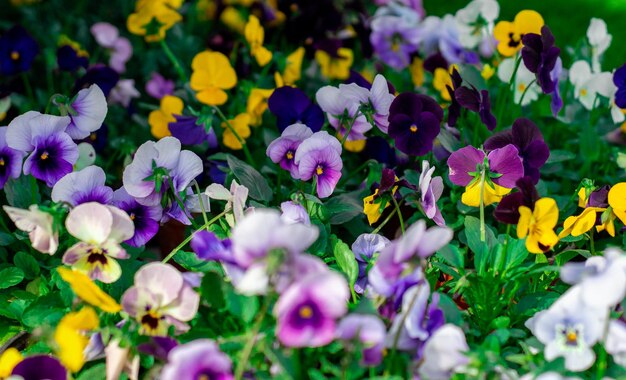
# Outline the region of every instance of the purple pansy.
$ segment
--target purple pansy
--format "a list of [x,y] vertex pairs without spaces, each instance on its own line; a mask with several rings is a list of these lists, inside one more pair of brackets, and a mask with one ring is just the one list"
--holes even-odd
[[81,54],[71,45],[63,45],[57,49],[57,63],[60,70],[65,71],[74,72],[80,68],[85,68],[89,65],[89,60],[87,55]]
[[300,174],[299,173],[298,166],[295,162],[295,155],[298,148],[302,142],[313,135],[313,131],[307,126],[303,124],[293,124],[286,128],[283,132],[280,137],[271,142],[266,151],[267,156],[275,163],[279,164],[283,169],[289,171],[293,179],[299,179]]
[[447,122],[448,126],[453,127],[455,126],[461,111],[461,105],[457,100],[455,95],[455,91],[460,88],[462,83],[462,79],[456,67],[453,66],[451,76],[452,86],[446,84],[446,88],[451,99],[451,103],[448,107]]
[[[394,15],[386,14],[384,15],[375,16],[371,24],[372,31],[370,37],[370,41],[375,52],[384,63],[397,70],[405,69],[411,62],[411,57],[413,53],[417,52],[419,41],[419,30],[414,23],[406,18]],[[415,17],[416,21],[420,17]]]
[[332,194],[341,176],[341,171],[343,164],[341,157],[342,148],[340,143],[335,137],[331,136],[325,131],[317,132],[301,143],[296,152],[294,160],[298,168],[299,178],[304,181],[308,181],[315,176],[317,195],[321,198],[326,198]]
[[135,79],[120,79],[115,86],[111,90],[108,97],[108,104],[119,104],[127,108],[131,105],[132,99],[139,98],[141,94],[135,87]]
[[166,361],[169,353],[171,350],[178,346],[178,342],[176,339],[169,337],[165,337],[153,336],[148,342],[139,344],[136,349],[141,353],[149,355],[161,360]]
[[395,140],[396,147],[402,152],[409,155],[421,156],[431,151],[433,147],[433,142],[440,131],[440,125],[443,118],[443,111],[437,102],[433,99],[425,95],[420,95],[412,93],[402,93],[395,98],[390,107],[389,118],[389,136]]
[[367,94],[367,90],[354,83],[351,83],[346,85],[342,84],[338,87],[329,86],[325,86],[319,89],[316,94],[316,100],[322,109],[326,114],[330,125],[342,136],[348,133],[348,141],[365,140],[364,134],[373,127],[361,110],[361,103],[354,96],[348,96],[349,93],[364,90]]
[[229,356],[220,351],[219,347],[214,341],[207,339],[198,339],[174,348],[168,353],[168,362],[163,368],[160,378],[162,380],[204,379],[228,380],[233,379],[232,370],[232,363]]
[[462,107],[479,114],[482,123],[491,131],[495,129],[497,120],[491,111],[491,105],[488,90],[483,90],[479,91],[473,86],[470,88],[463,86],[458,88],[457,88],[454,94],[456,100]]
[[152,72],[150,79],[146,83],[145,89],[148,94],[149,95],[157,99],[160,99],[166,95],[170,95],[174,93],[175,86],[174,82],[165,78],[157,72]]
[[64,366],[60,363],[58,359],[48,355],[37,355],[33,356],[27,357],[16,365],[11,372],[11,379],[16,378],[26,380],[66,380],[68,377],[68,373]]
[[419,368],[419,375],[425,379],[450,379],[454,373],[469,363],[470,359],[465,354],[469,349],[463,330],[457,326],[452,324],[446,324],[434,332],[424,346],[422,356],[423,360]]
[[554,45],[555,39],[548,26],[544,25],[541,29],[541,35],[533,33],[526,33],[522,38],[524,46],[521,53],[524,64],[529,71],[536,74],[537,78],[537,82],[541,87],[543,92],[547,94],[553,92],[556,85],[550,75],[555,66],[560,53],[560,49]]
[[185,282],[181,273],[171,265],[156,262],[143,265],[135,275],[134,280],[134,285],[125,292],[121,301],[124,310],[140,324],[140,333],[147,335],[160,336],[166,335],[170,326],[174,326],[177,332],[186,332],[189,328],[186,322],[190,321],[195,316],[199,306],[199,295]]
[[97,131],[102,125],[107,113],[107,103],[104,94],[98,85],[94,84],[88,88],[80,90],[71,102],[67,101],[67,104],[60,104],[60,108],[62,115],[68,115],[71,121],[67,128],[66,132],[75,140],[87,138],[93,132]]
[[198,118],[194,116],[174,115],[175,121],[168,124],[168,128],[173,136],[179,139],[183,145],[197,145],[208,141],[209,147],[215,148],[218,144],[217,137],[213,128],[208,128],[202,123],[198,123]]
[[474,181],[480,170],[483,165],[487,165],[489,178],[496,184],[505,188],[514,188],[517,180],[523,176],[523,166],[522,161],[518,154],[517,148],[512,144],[508,144],[501,148],[494,149],[487,155],[482,151],[471,146],[467,146],[456,151],[451,154],[447,162],[449,167],[449,177],[451,182],[459,186],[467,186]]
[[185,191],[193,179],[203,172],[202,160],[193,152],[186,150],[181,150],[181,144],[179,140],[173,137],[166,137],[156,142],[150,141],[146,142],[139,147],[132,162],[125,169],[123,175],[123,184],[128,194],[134,197],[141,204],[150,206],[160,203],[163,196],[169,193],[178,196]]
[[363,348],[362,358],[361,363],[367,366],[374,366],[380,364],[382,360],[384,347],[384,341],[386,334],[386,329],[384,324],[378,316],[361,314],[350,314],[341,320],[337,328],[337,335],[340,339],[348,341],[357,341]]
[[3,188],[9,178],[17,178],[20,176],[22,169],[22,161],[24,154],[20,151],[12,148],[7,145],[6,137],[7,131],[7,127],[0,127],[0,189]]
[[617,92],[615,94],[615,103],[619,108],[626,109],[626,64],[625,64],[616,70],[613,76],[613,82],[617,88]]
[[387,80],[381,74],[377,74],[370,88],[365,88],[355,84],[350,84],[343,86],[339,85],[343,95],[349,99],[360,104],[361,112],[365,115],[369,122],[375,124],[383,133],[387,133],[389,123],[388,118],[390,106],[395,97],[390,91]]
[[109,50],[110,53],[109,66],[119,73],[124,73],[126,70],[125,63],[129,60],[133,53],[133,49],[130,41],[126,38],[119,36],[119,31],[114,25],[104,22],[98,22],[91,26],[90,30],[99,45]]
[[119,74],[111,68],[101,64],[90,67],[82,77],[75,82],[75,91],[91,86],[92,84],[96,84],[102,91],[106,98],[116,85],[120,78]]
[[144,245],[155,236],[159,229],[159,222],[162,217],[162,209],[160,204],[150,206],[146,206],[139,203],[131,196],[127,192],[124,187],[113,192],[112,204],[126,212],[134,224],[135,230],[134,235],[129,239],[124,242],[135,247],[139,247]]
[[311,224],[309,215],[305,207],[298,203],[291,201],[281,202],[281,218],[287,223],[301,223],[307,225]]
[[39,52],[39,47],[37,43],[22,26],[16,25],[0,36],[0,73],[4,76],[14,75],[29,70],[35,57]]
[[511,129],[497,133],[485,141],[484,148],[488,151],[504,147],[512,143],[517,149],[519,155],[522,159],[524,170],[524,176],[530,176],[535,184],[539,181],[540,174],[539,170],[546,162],[550,154],[549,148],[545,142],[539,129],[531,120],[524,118],[518,118],[513,124]]
[[13,119],[8,127],[6,134],[6,142],[10,148],[24,152],[30,153],[24,164],[24,174],[32,174],[35,178],[45,181],[48,186],[52,186],[66,174],[71,172],[78,158],[78,148],[72,139],[65,131],[70,122],[70,118],[42,114],[34,111],[29,111]]
[[343,276],[328,269],[325,273],[318,273],[307,276],[289,286],[281,295],[276,304],[274,312],[277,318],[276,335],[281,343],[289,347],[320,347],[329,343],[336,337],[336,320],[347,312],[347,301],[349,297],[349,287]]
[[460,41],[460,33],[458,27],[458,23],[454,15],[447,15],[442,18],[431,16],[425,18],[420,25],[419,41],[422,51],[427,55],[431,55],[440,52],[444,59],[450,64],[461,63],[463,62],[471,64],[475,64],[479,62],[479,58],[476,53],[466,50],[462,45]]
[[359,270],[358,276],[354,286],[355,293],[362,294],[364,293],[368,283],[367,274],[367,268],[374,255],[390,244],[390,240],[381,235],[375,234],[360,234],[350,248],[356,257]]
[[113,195],[113,190],[109,187],[105,185],[106,177],[103,169],[97,166],[91,165],[79,171],[67,174],[56,183],[52,189],[51,198],[54,202],[64,202],[69,204],[74,207],[80,204],[88,202],[97,202],[103,204],[109,204]]
[[535,202],[539,199],[539,195],[535,187],[533,178],[526,176],[519,179],[516,183],[516,185],[519,191],[504,196],[498,204],[494,212],[494,217],[500,222],[508,224],[517,224],[520,218],[519,209],[520,206],[526,206],[533,211]]
[[315,132],[319,131],[324,123],[324,116],[320,107],[312,102],[306,94],[300,89],[288,86],[284,86],[274,90],[268,101],[268,109],[276,116],[278,129],[282,132],[286,128],[295,123],[300,123],[305,124]]
[[228,264],[237,264],[235,263],[231,249],[231,243],[230,239],[220,240],[213,232],[205,230],[201,230],[194,235],[190,243],[191,247],[198,257],[203,260],[218,261]]
[[422,171],[419,178],[420,202],[422,208],[426,216],[440,226],[444,226],[445,222],[442,216],[441,212],[436,203],[443,193],[443,181],[442,177],[438,176],[433,177],[435,166],[431,168],[427,160],[422,161]]

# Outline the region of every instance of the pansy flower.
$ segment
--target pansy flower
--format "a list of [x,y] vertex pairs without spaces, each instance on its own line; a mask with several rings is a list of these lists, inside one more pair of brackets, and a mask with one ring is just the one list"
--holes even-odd
[[491,110],[491,106],[489,94],[488,90],[481,90],[480,92],[473,86],[470,87],[462,86],[455,90],[455,98],[459,105],[473,112],[478,113],[481,121],[490,131],[495,130],[497,121]]
[[237,84],[237,76],[235,71],[232,67],[228,58],[223,54],[219,52],[201,52],[195,56],[192,62],[192,66],[193,72],[190,81],[190,86],[196,93],[197,100],[208,105],[223,105],[229,97],[225,91],[232,88]]
[[142,2],[137,2],[135,12],[129,15],[127,19],[127,27],[130,32],[136,35],[144,36],[146,41],[151,42],[156,42],[164,39],[166,32],[177,23],[182,20],[182,16],[177,11],[166,4],[166,2],[158,1],[144,1]]
[[370,124],[375,124],[383,133],[387,133],[389,123],[388,119],[390,106],[395,97],[390,91],[388,83],[384,76],[377,74],[369,89],[358,85],[349,84],[344,86],[340,84],[340,92],[344,96],[360,105],[359,109],[361,113],[365,115]]
[[29,70],[35,57],[39,52],[39,47],[37,43],[22,26],[16,25],[0,36],[0,74],[7,76],[18,74]]
[[285,86],[294,86],[296,82],[300,80],[301,74],[302,62],[306,51],[304,47],[300,47],[294,51],[287,56],[282,74],[277,72],[274,75],[277,88]]
[[9,179],[10,178],[17,178],[20,176],[22,169],[22,161],[24,153],[8,146],[6,138],[8,127],[0,127],[0,189],[4,188],[4,186]]
[[[57,358],[49,355],[36,355],[27,357],[22,359],[20,354],[20,361],[16,363],[9,372],[0,374],[3,378],[31,380],[45,379],[50,380],[66,380],[68,377],[67,369],[61,364]],[[5,352],[13,352],[14,348],[9,348]]]
[[319,347],[328,344],[336,337],[336,320],[347,312],[347,302],[349,295],[348,285],[343,276],[328,270],[324,274],[316,273],[303,278],[295,282],[282,293],[275,306],[274,313],[277,318],[277,325],[276,334],[279,341],[287,347]]
[[341,157],[342,148],[340,143],[335,137],[331,136],[325,131],[315,133],[300,144],[296,151],[294,159],[295,164],[298,165],[299,178],[305,182],[315,177],[315,182],[317,194],[320,198],[326,198],[332,194],[341,176],[341,171],[343,164]]
[[516,182],[523,174],[523,167],[522,162],[514,145],[509,144],[501,148],[486,153],[471,146],[464,147],[452,153],[448,159],[449,177],[452,183],[461,186],[465,186],[466,190],[462,196],[462,202],[468,206],[479,207],[482,192],[484,206],[497,202],[514,187]]
[[466,354],[469,350],[465,335],[462,329],[454,324],[448,323],[438,328],[429,338],[424,345],[422,355],[423,360],[419,368],[419,373],[423,378],[430,379],[444,379],[452,377],[453,373],[460,372],[470,362],[470,358]]
[[70,312],[63,317],[58,324],[54,333],[54,340],[58,347],[58,355],[64,366],[72,372],[78,372],[83,366],[86,360],[84,352],[89,342],[89,339],[85,332],[99,328],[99,320],[95,310],[87,306],[76,312]]
[[[520,64],[514,79],[513,80],[514,85],[513,90],[514,97],[513,98],[515,103],[525,106],[538,99],[541,89],[536,83],[535,75],[527,69],[525,65]],[[497,75],[500,80],[505,83],[510,83],[516,66],[516,60],[512,58],[509,58],[502,61],[498,67]]]
[[180,333],[189,329],[187,323],[195,316],[199,306],[199,295],[185,282],[181,273],[173,266],[156,262],[147,264],[140,268],[134,276],[134,285],[125,292],[121,302],[124,310],[140,324],[140,334],[155,336],[166,336],[170,326],[174,326],[175,330]]
[[250,47],[250,53],[256,60],[260,67],[264,66],[270,62],[272,58],[272,52],[263,46],[265,33],[263,28],[260,23],[259,19],[255,15],[250,15],[244,30],[244,36]]
[[316,100],[322,109],[326,114],[330,125],[337,130],[340,136],[344,136],[347,132],[347,140],[352,141],[356,141],[365,140],[365,133],[373,127],[367,117],[361,110],[361,103],[358,97],[349,94],[365,91],[365,99],[367,99],[367,90],[354,83],[346,85],[342,83],[339,87],[325,86],[319,89],[316,93]]
[[111,68],[104,65],[98,64],[89,68],[83,76],[76,81],[74,89],[75,91],[79,91],[80,89],[87,88],[93,84],[96,84],[102,91],[105,97],[108,97],[111,91],[116,85],[120,79],[119,74]]
[[212,126],[204,124],[199,118],[194,116],[180,115],[172,114],[175,120],[169,122],[167,126],[172,136],[178,139],[184,145],[198,145],[207,142],[210,148],[216,148],[218,144],[215,132]]
[[384,342],[386,334],[386,329],[384,324],[378,316],[363,314],[350,314],[341,320],[337,327],[337,336],[344,341],[357,341],[362,348],[362,357],[361,364],[368,366],[375,366],[381,363],[383,356],[384,346]]
[[432,176],[436,168],[430,166],[428,160],[422,160],[422,171],[420,174],[418,187],[420,192],[420,204],[423,211],[426,216],[440,226],[445,226],[445,221],[437,204],[443,192],[443,179],[439,176]]
[[626,109],[626,64],[619,68],[614,72],[613,79],[615,86],[617,86],[617,91],[615,94],[615,103],[619,108]]
[[286,86],[275,89],[268,100],[268,106],[270,111],[276,116],[278,129],[282,132],[289,126],[293,124],[300,123],[307,125],[313,132],[319,131],[324,123],[324,115],[322,110],[318,105],[314,104],[302,90],[292,87]]
[[126,62],[129,60],[133,53],[132,45],[128,39],[119,35],[119,30],[112,24],[104,22],[98,22],[91,26],[90,31],[99,45],[109,50],[110,54],[109,62],[109,66],[119,73],[124,73],[126,70]]
[[8,127],[6,134],[6,142],[10,148],[31,154],[25,160],[23,169],[25,174],[32,174],[35,178],[45,181],[51,187],[66,174],[73,171],[73,166],[78,158],[78,148],[70,136],[65,132],[71,120],[68,116],[63,117],[48,115],[44,115],[34,111],[29,111],[13,119]]
[[540,34],[544,21],[541,15],[535,11],[531,10],[521,10],[515,17],[513,22],[505,21],[501,21],[496,24],[494,30],[494,37],[498,42],[497,49],[503,56],[508,57],[512,56],[523,47],[522,39],[525,34],[530,33]]
[[330,52],[320,49],[315,52],[315,59],[319,65],[323,76],[329,79],[338,79],[343,80],[348,78],[350,74],[349,71],[354,59],[352,49],[342,47]]
[[104,204],[110,203],[114,191],[109,187],[105,185],[106,177],[103,169],[97,166],[91,165],[79,171],[67,174],[56,183],[52,189],[51,198],[54,202],[65,202],[74,207],[80,204],[90,202],[96,202]]
[[69,284],[75,294],[82,300],[89,304],[109,313],[118,313],[122,308],[115,300],[96,285],[88,276],[81,272],[63,267],[58,267],[57,271],[63,280]]
[[367,270],[368,266],[375,256],[379,252],[391,243],[386,237],[376,234],[366,234],[368,233],[359,235],[352,245],[351,250],[356,258],[359,270],[358,276],[354,286],[355,293],[363,294],[368,285]]
[[132,99],[139,98],[141,94],[135,87],[135,79],[120,79],[117,83],[111,90],[108,97],[108,104],[119,104],[127,108],[131,105]]
[[150,79],[146,82],[145,89],[147,94],[154,98],[159,99],[163,98],[165,95],[169,95],[173,94],[175,86],[174,82],[165,78],[157,72],[152,72]]
[[613,100],[617,90],[617,88],[613,82],[613,75],[609,72],[593,72],[588,62],[583,60],[580,60],[573,63],[569,71],[569,80],[574,86],[574,94],[576,98],[582,104],[584,108],[590,111],[594,108],[598,106],[596,98],[600,96],[607,98],[611,101],[611,115],[615,124],[624,121],[624,114],[621,109],[617,106]]
[[[457,65],[452,65],[447,69],[439,67],[435,68],[433,75],[433,82],[432,82],[434,89],[440,92],[440,95],[443,100],[450,102],[453,98],[454,91],[450,91],[449,89],[456,89],[461,83],[460,77],[458,73],[458,69]],[[453,78],[453,75],[457,76],[457,78]]]
[[70,122],[65,132],[70,135],[73,139],[83,139],[89,136],[93,132],[97,131],[102,125],[107,114],[108,109],[106,99],[103,92],[97,84],[93,84],[88,88],[80,90],[73,99],[66,98],[62,100],[57,100],[57,104],[62,115],[66,115],[70,118]]
[[626,341],[626,323],[622,320],[611,320],[608,324],[608,329],[605,342],[604,343],[607,353],[611,354],[615,363],[622,367],[626,367],[626,348],[624,344]]
[[132,237],[124,242],[134,247],[139,247],[143,246],[151,239],[155,236],[159,229],[159,222],[162,217],[163,209],[159,204],[155,205],[147,206],[138,203],[136,199],[128,194],[124,187],[113,192],[112,204],[117,207],[126,212],[129,216],[134,225],[134,233]]
[[70,39],[67,36],[63,35],[59,38],[59,47],[57,50],[57,63],[60,70],[74,72],[80,68],[87,68],[89,61],[89,54],[81,48],[80,44]]
[[90,278],[99,280],[105,283],[115,282],[121,275],[121,268],[115,259],[124,259],[129,257],[125,250],[120,243],[132,237],[134,233],[134,226],[132,221],[126,213],[117,207],[103,205],[93,202],[82,204],[71,210],[66,220],[66,228],[71,235],[80,240],[66,251],[63,257],[63,262],[82,272],[86,273]]
[[405,69],[411,62],[411,55],[418,50],[420,35],[420,31],[417,25],[419,21],[419,16],[410,12],[405,12],[411,17],[403,17],[392,12],[383,12],[379,11],[372,20],[371,27],[370,42],[375,52],[384,63],[397,70]]
[[223,130],[222,139],[223,144],[227,147],[234,150],[241,150],[243,147],[242,142],[239,138],[245,141],[251,134],[250,126],[251,122],[251,116],[246,113],[239,113],[234,119],[230,119],[227,124],[226,122],[222,122],[222,126]]
[[203,377],[209,379],[232,380],[232,362],[229,356],[220,351],[219,347],[214,341],[207,339],[197,339],[188,343],[174,347],[168,354],[167,363],[163,368],[160,376],[160,380],[202,379]]
[[530,177],[526,176],[521,178],[516,182],[516,186],[519,191],[508,194],[501,199],[494,211],[494,217],[500,222],[508,224],[517,224],[520,219],[519,206],[525,206],[532,210],[536,201],[540,198],[534,184],[534,180]]
[[432,150],[433,146],[433,142],[439,133],[440,129],[440,125],[443,119],[443,111],[436,101],[425,95],[421,95],[407,92],[397,96],[392,103],[389,110],[389,127],[388,132],[390,137],[394,139],[397,149],[406,154],[418,156],[424,155]]
[[149,113],[148,122],[151,128],[152,135],[158,139],[172,135],[168,128],[168,124],[176,121],[175,115],[182,115],[184,106],[182,99],[171,95],[166,95],[161,98],[160,104],[160,108]]
[[303,124],[293,124],[286,128],[283,132],[280,137],[271,142],[266,151],[267,156],[275,163],[279,164],[284,170],[288,170],[294,179],[299,179],[299,173],[298,166],[295,162],[295,153],[302,142],[313,135],[313,131],[307,126]]
[[539,181],[540,175],[539,170],[545,163],[549,157],[550,153],[549,149],[539,129],[531,120],[524,118],[520,118],[515,120],[511,129],[497,133],[486,140],[483,147],[488,151],[501,148],[512,143],[517,148],[519,156],[522,158],[524,169],[524,176],[529,176],[535,184]]
[[592,62],[592,66],[595,72],[600,72],[601,68],[600,59],[611,43],[613,37],[608,32],[607,26],[604,20],[597,18],[591,18],[589,26],[586,32],[587,39],[591,48]]
[[390,198],[395,196],[398,186],[398,179],[392,169],[384,168],[381,175],[380,184],[375,189],[373,194],[363,198],[363,212],[367,215],[368,223],[371,225],[377,222],[382,215],[383,211],[390,205]]
[[578,191],[579,200],[578,205],[585,209],[578,215],[567,217],[563,224],[563,229],[559,235],[559,239],[569,235],[575,236],[579,236],[589,231],[595,226],[598,232],[605,230],[612,236],[616,235],[614,223],[616,216],[612,208],[608,208],[608,195],[610,192],[607,187],[596,188],[591,185],[589,186],[584,186]]
[[31,205],[28,210],[21,209],[4,205],[3,208],[9,217],[15,224],[18,229],[28,233],[33,248],[42,253],[53,255],[57,250],[59,242],[58,230],[54,226],[54,219],[53,215],[47,212],[40,210],[37,205]]
[[528,251],[537,254],[543,253],[551,249],[560,240],[554,231],[554,229],[558,221],[559,210],[553,198],[541,198],[535,202],[532,209],[524,205],[519,206],[519,211],[520,217],[517,227],[517,235],[519,239],[526,238],[525,244]]
[[268,99],[272,94],[274,90],[272,89],[253,88],[250,92],[248,98],[246,108],[246,112],[251,118],[251,125],[256,126],[261,125],[263,119],[263,115],[268,107]]

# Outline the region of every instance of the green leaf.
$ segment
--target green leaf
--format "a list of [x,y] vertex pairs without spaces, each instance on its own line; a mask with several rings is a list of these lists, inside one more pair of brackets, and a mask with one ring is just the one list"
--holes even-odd
[[18,177],[17,179],[10,178],[5,184],[4,189],[6,195],[7,201],[10,206],[27,209],[32,204],[38,204],[40,200],[40,197],[36,181],[32,176],[24,176],[26,175]]
[[353,288],[358,276],[358,265],[354,254],[346,243],[337,238],[337,236],[333,234],[331,237],[331,244],[334,256],[339,267],[348,277],[351,288]]
[[14,267],[11,267],[0,270],[0,289],[5,289],[16,285],[20,283],[24,278],[24,273],[21,269]]
[[16,266],[24,272],[24,276],[28,279],[32,279],[39,275],[40,271],[40,267],[38,263],[32,256],[25,252],[21,251],[14,256],[13,261]]
[[330,224],[342,224],[349,221],[362,214],[363,214],[363,191],[357,191],[355,192],[347,193],[331,198],[325,205],[330,215]]
[[257,297],[253,296],[247,296],[236,293],[232,287],[227,294],[226,298],[228,310],[234,315],[240,318],[245,322],[249,324],[255,317],[259,309],[259,301]]
[[461,272],[463,272],[464,266],[464,258],[463,253],[460,248],[452,244],[448,244],[437,252],[436,255],[442,258],[453,267],[457,269]]
[[485,272],[491,249],[496,245],[497,241],[493,231],[485,226],[485,241],[481,241],[480,234],[480,223],[479,219],[471,216],[466,216],[464,223],[465,229],[465,235],[467,240],[467,244],[470,250],[475,253],[474,261],[474,265],[479,274],[483,274]]
[[248,188],[250,197],[258,201],[269,202],[273,196],[273,192],[266,180],[256,169],[244,162],[231,155],[227,155],[227,162],[235,177],[239,180],[240,184]]
[[27,326],[33,328],[43,325],[55,325],[62,318],[65,313],[63,303],[60,297],[57,293],[51,293],[41,297],[29,305],[24,311],[22,315],[22,323]]
[[548,160],[547,159],[546,164],[556,163],[571,160],[575,158],[576,154],[569,151],[563,150],[551,150],[550,153]]
[[218,309],[222,309],[225,305],[225,297],[223,287],[223,279],[221,275],[213,271],[209,271],[203,276],[201,284],[201,293],[203,298],[208,302],[211,307]]
[[0,232],[0,246],[7,246],[11,244],[16,240],[14,236],[11,234],[4,232]]
[[190,271],[199,272],[207,272],[211,270],[220,270],[220,265],[213,261],[208,261],[200,259],[192,252],[179,251],[174,255],[173,260],[184,268]]
[[99,363],[91,367],[82,371],[76,380],[83,380],[102,379],[106,378],[106,363]]

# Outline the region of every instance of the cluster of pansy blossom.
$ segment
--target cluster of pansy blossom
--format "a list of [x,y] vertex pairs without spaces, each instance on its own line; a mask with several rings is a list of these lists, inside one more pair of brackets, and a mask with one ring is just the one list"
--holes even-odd
[[101,14],[91,2],[76,2],[94,12],[83,19],[72,10],[59,17],[73,28],[42,28],[31,20],[49,14],[45,4],[13,1],[10,11],[22,25],[4,22],[0,36],[0,203],[0,319],[4,344],[0,351],[0,378],[30,380],[84,378],[232,379],[255,378],[412,378],[430,380],[458,378],[555,379],[578,378],[619,379],[626,376],[626,256],[622,250],[626,220],[626,156],[620,150],[626,143],[626,109],[626,64],[615,70],[605,67],[604,56],[613,41],[605,21],[593,17],[579,44],[571,48],[558,38],[564,31],[549,29],[555,17],[492,0],[473,0],[453,14],[432,16],[419,0],[331,1],[228,1],[138,0],[133,2],[112,1],[110,13]]

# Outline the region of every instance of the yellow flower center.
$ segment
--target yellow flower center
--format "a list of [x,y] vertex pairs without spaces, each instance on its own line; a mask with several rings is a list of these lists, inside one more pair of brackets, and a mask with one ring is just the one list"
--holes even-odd
[[5,162],[3,158],[0,158],[0,166],[4,166],[5,164]]
[[577,340],[577,333],[574,331],[568,331],[566,335],[567,343],[574,344],[576,344]]
[[527,86],[523,83],[520,83],[518,86],[518,90],[521,92],[525,91],[526,87]]
[[135,220],[136,216],[135,214],[131,212],[129,215],[129,216],[131,220]]
[[323,174],[324,172],[323,168],[321,168],[323,167],[318,165],[316,169],[316,173],[318,176]]
[[95,132],[93,133],[91,133],[89,137],[91,141],[95,141],[97,138],[97,136]]
[[414,124],[409,127],[411,128],[409,128],[412,133],[416,133],[418,129],[418,127]]
[[155,330],[159,327],[159,322],[161,318],[157,312],[150,310],[141,319],[141,324],[148,330],[154,331]]
[[294,156],[292,151],[288,151],[286,154],[286,158],[289,160],[291,160],[295,157]]
[[583,88],[582,90],[581,88],[580,95],[582,96],[586,96],[588,92],[587,89]]
[[48,159],[49,157],[49,153],[46,151],[44,151],[40,156],[41,159],[44,160]]
[[13,51],[12,53],[11,51],[10,58],[15,61],[19,59],[20,57],[20,53],[17,51]]
[[309,306],[304,306],[300,308],[299,313],[300,317],[307,319],[311,318],[313,314],[313,311],[311,307]]

